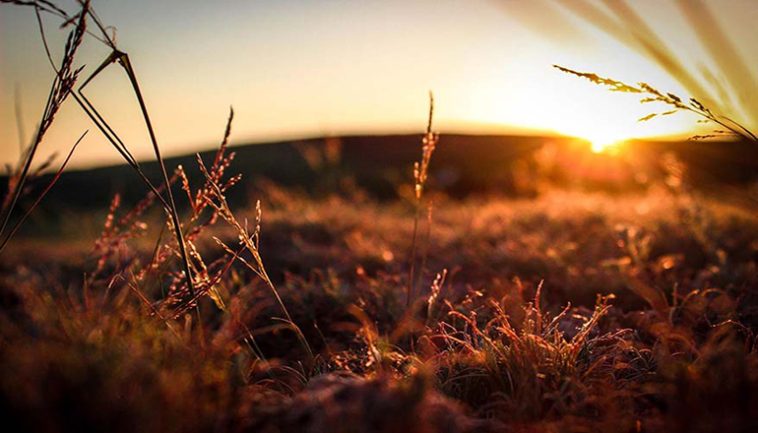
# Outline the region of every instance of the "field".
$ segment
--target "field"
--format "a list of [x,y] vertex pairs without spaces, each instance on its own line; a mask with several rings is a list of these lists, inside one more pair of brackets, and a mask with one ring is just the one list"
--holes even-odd
[[[206,296],[187,298],[174,242],[167,238],[160,211],[136,202],[106,209],[56,208],[63,217],[33,221],[6,252],[2,264],[2,368],[3,416],[26,431],[264,431],[343,432],[592,431],[751,431],[758,412],[758,358],[755,347],[758,244],[758,217],[747,185],[723,187],[720,196],[685,188],[680,166],[662,170],[663,179],[624,193],[597,185],[567,188],[540,183],[527,194],[469,193],[456,199],[430,186],[418,226],[413,294],[408,295],[415,214],[410,178],[391,199],[357,186],[351,176],[335,174],[332,184],[352,186],[312,190],[260,181],[250,190],[264,203],[259,233],[252,230],[258,215],[254,205],[224,217],[224,199],[208,192],[208,182],[198,195],[212,200],[219,208],[188,206],[182,211],[199,281],[212,280],[198,289]],[[240,228],[253,235],[254,247],[239,241]],[[446,172],[431,171],[431,184]],[[43,207],[39,215],[56,213]]]

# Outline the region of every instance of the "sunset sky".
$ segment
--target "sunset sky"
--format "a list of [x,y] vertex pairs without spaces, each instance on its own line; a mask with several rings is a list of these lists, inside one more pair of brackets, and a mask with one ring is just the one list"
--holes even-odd
[[[636,119],[651,111],[632,95],[615,94],[551,68],[553,63],[630,82],[645,81],[665,90],[689,97],[687,90],[655,62],[586,22],[571,10],[571,1],[466,0],[314,1],[93,0],[92,4],[104,23],[116,26],[118,47],[129,53],[141,83],[160,143],[167,156],[210,148],[220,139],[230,104],[236,109],[233,143],[357,133],[421,132],[425,126],[427,91],[434,90],[437,103],[435,125],[440,132],[566,134],[597,141],[691,133],[694,121],[685,114],[638,124]],[[53,72],[47,64],[32,9],[5,5],[0,7],[0,164],[16,162],[20,151],[15,101],[18,97],[24,139],[30,140],[43,108]],[[116,66],[93,83],[88,93],[139,159],[151,157],[151,149],[125,76]],[[710,64],[700,43],[675,2],[651,0],[629,2],[692,71],[710,70],[718,83],[721,79],[719,65]],[[96,131],[73,100],[68,101],[42,145],[41,153],[65,152],[85,129],[93,129],[74,157],[72,166],[81,167],[119,162],[119,156]],[[751,0],[721,0],[706,3],[729,40],[757,76],[758,2]],[[109,54],[106,48],[90,38],[82,49],[86,75]],[[58,56],[65,33],[56,30],[59,18],[46,15],[47,31]],[[745,120],[744,113],[728,113]]]

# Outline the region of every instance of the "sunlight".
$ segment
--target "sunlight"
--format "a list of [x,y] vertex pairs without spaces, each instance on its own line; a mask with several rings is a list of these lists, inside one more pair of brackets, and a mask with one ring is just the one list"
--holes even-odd
[[609,134],[591,134],[585,137],[589,141],[592,153],[615,153],[618,149],[620,144],[630,137],[622,137]]
[[589,143],[591,152],[597,154],[603,153],[608,154],[615,154],[619,151],[621,144],[640,135],[639,131],[630,127],[637,126],[630,122],[620,121],[616,123],[605,122],[594,125],[590,125],[586,123],[579,124],[575,127],[570,129],[573,135]]
[[613,143],[593,142],[591,142],[591,150],[595,153],[601,153],[603,152],[610,147],[613,146]]

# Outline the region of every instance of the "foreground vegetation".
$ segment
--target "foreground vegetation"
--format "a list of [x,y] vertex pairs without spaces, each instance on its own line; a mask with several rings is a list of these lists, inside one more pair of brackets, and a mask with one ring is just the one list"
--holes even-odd
[[209,200],[202,218],[191,211],[184,222],[200,292],[192,298],[182,283],[181,260],[159,217],[145,213],[145,202],[131,212],[114,206],[93,249],[85,240],[60,243],[21,238],[3,260],[0,363],[6,373],[0,379],[4,417],[29,431],[309,431],[313,432],[636,431],[752,431],[758,412],[758,358],[755,351],[758,223],[754,209],[663,189],[619,196],[554,190],[534,199],[473,198],[460,202],[437,197],[428,243],[418,244],[426,255],[413,304],[406,307],[408,261],[413,229],[413,209],[407,202],[381,203],[360,196],[313,199],[269,184],[264,197],[267,211],[258,229],[255,208],[237,225],[210,181],[195,195]]

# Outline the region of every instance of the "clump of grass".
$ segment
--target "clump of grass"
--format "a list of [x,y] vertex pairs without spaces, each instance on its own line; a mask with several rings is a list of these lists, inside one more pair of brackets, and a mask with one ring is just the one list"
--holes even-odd
[[631,330],[622,329],[611,332],[599,331],[600,321],[607,315],[610,308],[607,297],[600,297],[594,311],[587,316],[579,316],[579,328],[568,335],[564,324],[574,312],[569,305],[553,317],[542,310],[539,300],[540,292],[538,287],[534,302],[525,304],[521,318],[514,322],[499,303],[491,299],[476,309],[466,312],[453,307],[448,314],[449,318],[436,324],[439,334],[428,337],[444,348],[436,360],[441,389],[447,394],[478,408],[482,413],[516,421],[535,420],[567,413],[590,403],[591,395],[600,392],[593,385],[611,382],[615,369],[629,354],[624,352],[628,347],[627,337]]

